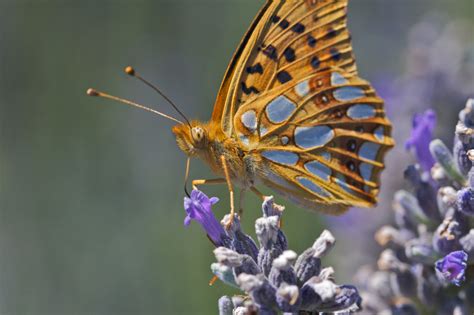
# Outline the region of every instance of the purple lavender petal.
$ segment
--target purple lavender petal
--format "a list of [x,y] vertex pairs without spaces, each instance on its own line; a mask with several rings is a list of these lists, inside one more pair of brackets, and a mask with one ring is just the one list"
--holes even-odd
[[454,284],[458,287],[465,279],[465,271],[467,267],[468,254],[462,250],[452,252],[436,262],[435,264],[435,268],[439,277],[443,280]]
[[190,198],[186,197],[184,199],[184,207],[187,215],[184,221],[185,226],[189,225],[191,220],[195,220],[201,225],[215,245],[218,246],[222,244],[222,236],[225,235],[225,231],[215,217],[212,211],[212,205],[218,202],[218,198],[214,197],[210,198],[202,192],[196,189],[191,192]]
[[436,125],[436,115],[433,110],[429,109],[423,113],[415,115],[413,119],[413,128],[411,133],[411,137],[406,141],[405,146],[407,150],[413,147],[418,160],[420,164],[424,171],[430,171],[435,162],[431,154],[429,149],[429,145],[433,137],[433,132]]

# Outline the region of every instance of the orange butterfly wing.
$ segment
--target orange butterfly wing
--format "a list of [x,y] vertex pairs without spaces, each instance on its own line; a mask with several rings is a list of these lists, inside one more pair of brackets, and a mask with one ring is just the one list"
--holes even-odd
[[236,53],[226,75],[217,99],[212,118],[228,136],[240,140],[241,145],[256,157],[256,169],[262,182],[288,198],[301,205],[334,214],[342,213],[348,206],[372,206],[375,202],[379,187],[379,175],[384,166],[383,159],[386,152],[393,144],[391,137],[391,126],[384,113],[382,100],[378,98],[369,83],[358,78],[347,26],[347,0],[282,0],[267,2],[256,18]]

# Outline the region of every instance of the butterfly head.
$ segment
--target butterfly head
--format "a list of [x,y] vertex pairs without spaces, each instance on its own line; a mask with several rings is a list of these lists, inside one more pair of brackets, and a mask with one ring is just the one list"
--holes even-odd
[[178,143],[179,148],[189,156],[194,156],[204,149],[208,147],[208,132],[206,126],[199,122],[192,121],[190,125],[184,124],[180,124],[173,127],[172,130],[176,137],[177,145]]

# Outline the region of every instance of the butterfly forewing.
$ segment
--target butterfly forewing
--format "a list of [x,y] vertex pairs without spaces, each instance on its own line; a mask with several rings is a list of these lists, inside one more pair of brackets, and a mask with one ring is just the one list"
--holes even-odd
[[336,214],[340,213],[348,206],[372,206],[375,202],[379,187],[379,174],[384,167],[383,159],[386,152],[393,144],[390,124],[385,115],[382,102],[368,82],[358,78],[347,26],[347,0],[278,0],[268,1],[254,22],[231,63],[218,96],[212,120],[219,125],[228,136],[237,139],[242,147],[251,154],[258,155],[256,168],[263,183],[291,199],[308,208],[329,204],[323,211]]

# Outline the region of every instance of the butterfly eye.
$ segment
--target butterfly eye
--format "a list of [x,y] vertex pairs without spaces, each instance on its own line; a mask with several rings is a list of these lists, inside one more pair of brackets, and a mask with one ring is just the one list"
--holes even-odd
[[204,130],[200,127],[195,127],[193,128],[192,129],[192,136],[194,141],[198,143],[202,141],[204,137]]

